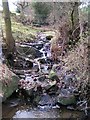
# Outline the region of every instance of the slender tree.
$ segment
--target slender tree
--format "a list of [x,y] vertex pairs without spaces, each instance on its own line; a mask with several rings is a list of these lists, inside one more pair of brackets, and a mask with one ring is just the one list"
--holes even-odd
[[8,0],[3,0],[5,1],[2,0],[3,9],[4,17],[5,25],[6,39],[7,52],[9,53],[13,52],[11,53],[14,53],[15,47],[15,43],[14,39],[12,35],[11,24],[10,14],[9,7]]
[[80,4],[80,2],[73,2],[75,3],[71,3],[72,10],[71,13],[71,25],[72,29],[71,27],[72,31],[72,39],[74,40],[78,40],[79,38],[80,33],[80,29],[79,16],[79,12],[78,8]]

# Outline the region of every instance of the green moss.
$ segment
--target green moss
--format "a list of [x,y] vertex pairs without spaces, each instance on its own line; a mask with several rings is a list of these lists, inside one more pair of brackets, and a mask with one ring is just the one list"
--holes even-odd
[[[2,85],[2,90],[4,94],[3,99],[3,101],[11,95],[12,95],[13,92],[18,88],[18,84],[19,78],[16,76],[12,76],[10,83],[6,86],[4,85]],[[6,79],[7,81],[7,78]]]
[[65,105],[69,105],[77,103],[76,102],[76,100],[74,96],[72,95],[73,96],[64,97],[60,97],[58,101],[60,104]]

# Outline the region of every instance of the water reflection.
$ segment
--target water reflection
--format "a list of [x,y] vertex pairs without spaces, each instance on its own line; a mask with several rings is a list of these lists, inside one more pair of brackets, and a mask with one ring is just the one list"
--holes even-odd
[[80,118],[81,114],[78,112],[72,111],[68,111],[64,109],[62,110],[58,109],[54,108],[56,109],[45,109],[47,110],[43,109],[44,110],[36,109],[31,110],[25,109],[27,110],[21,110],[17,111],[13,117],[13,119],[16,118]]

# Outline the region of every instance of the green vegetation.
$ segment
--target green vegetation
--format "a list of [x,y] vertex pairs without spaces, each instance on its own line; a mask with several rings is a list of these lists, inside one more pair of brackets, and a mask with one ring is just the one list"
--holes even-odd
[[[15,40],[15,41],[19,42],[23,41],[21,42],[26,41],[31,41],[35,40],[36,36],[38,32],[43,31],[47,36],[51,35],[55,35],[55,32],[47,28],[46,30],[40,27],[37,27],[39,28],[29,25],[24,25],[21,23],[16,21],[19,21],[17,20],[18,16],[14,15],[11,14],[11,18],[12,28],[12,33]],[[4,35],[5,37],[5,28],[4,19],[2,18],[1,17],[0,22],[2,25],[2,27]]]
[[35,17],[36,21],[38,24],[42,24],[42,25],[46,24],[46,20],[48,17],[50,13],[51,8],[49,7],[51,6],[44,2],[35,2],[33,6],[35,11]]

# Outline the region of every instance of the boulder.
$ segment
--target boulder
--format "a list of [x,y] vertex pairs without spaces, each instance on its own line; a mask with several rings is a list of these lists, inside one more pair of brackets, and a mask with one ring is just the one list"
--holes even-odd
[[74,95],[74,94],[69,92],[68,89],[62,89],[61,92],[58,97],[58,101],[57,99],[58,103],[59,103],[63,105],[69,105],[76,104],[76,99]]
[[50,95],[56,95],[58,88],[58,86],[56,85],[51,85],[53,86],[49,85],[46,87],[46,92]]
[[67,74],[66,76],[65,74],[64,81],[67,87],[71,86],[70,85],[74,86],[77,81],[76,77],[74,76],[76,75],[71,74]]
[[48,40],[50,40],[54,37],[51,35],[50,35],[46,36],[47,41]]
[[51,105],[51,106],[55,105],[56,101],[57,100],[53,98],[47,94],[41,96],[41,101],[40,99],[39,105],[43,106],[46,105]]
[[47,94],[48,93],[50,95],[55,95],[58,89],[58,87],[55,80],[53,81],[49,80],[48,83],[47,85],[46,83],[46,86],[44,88]]
[[33,61],[29,60],[29,58],[26,58],[19,56],[17,60],[16,58],[14,61],[14,68],[19,70],[22,69],[29,68],[29,69],[33,67]]
[[46,65],[41,65],[41,69],[42,73],[47,74],[49,74],[48,66]]
[[19,77],[15,75],[12,71],[10,71],[6,65],[2,65],[3,67],[3,71],[5,68],[5,72],[1,73],[3,77],[1,77],[1,79],[0,83],[2,86],[2,101],[4,101],[10,96],[11,96],[14,91],[18,89],[18,81],[21,79]]
[[27,56],[32,55],[32,58],[35,58],[43,56],[42,55],[42,53],[37,49],[31,46],[25,45],[18,45],[20,44],[16,45],[17,52],[25,57],[29,57]]
[[43,75],[39,77],[38,80],[42,82],[45,81],[46,77],[47,76]]
[[45,64],[46,62],[45,58],[41,58],[38,60],[41,64]]

